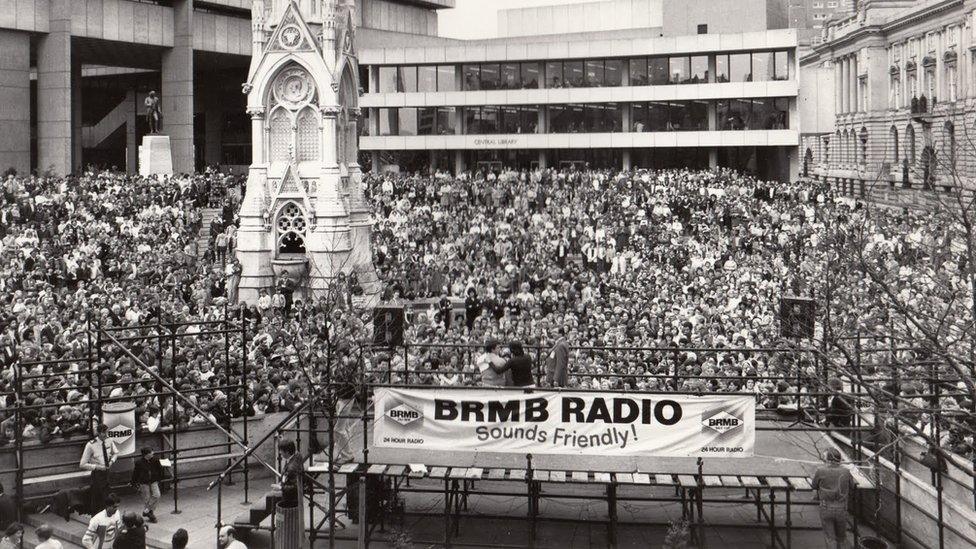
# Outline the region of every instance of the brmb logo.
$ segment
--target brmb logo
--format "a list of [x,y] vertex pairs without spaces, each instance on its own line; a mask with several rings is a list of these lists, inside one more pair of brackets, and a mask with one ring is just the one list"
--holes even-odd
[[703,432],[713,431],[723,435],[743,426],[744,421],[738,417],[729,413],[725,410],[720,409],[705,412],[702,417],[702,428]]
[[423,419],[423,413],[404,403],[400,402],[386,409],[385,415],[387,418],[403,426],[407,426]]

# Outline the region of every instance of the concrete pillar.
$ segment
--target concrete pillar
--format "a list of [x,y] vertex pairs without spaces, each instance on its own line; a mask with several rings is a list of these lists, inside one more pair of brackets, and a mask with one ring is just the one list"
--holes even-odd
[[21,174],[27,174],[30,170],[30,36],[26,33],[2,30],[0,34],[0,126],[3,130],[0,134],[0,172],[12,168]]
[[545,150],[541,150],[538,153],[539,157],[538,158],[539,166],[542,170],[548,168],[547,161],[547,154]]
[[715,83],[716,79],[717,63],[715,55],[708,55],[708,83]]
[[707,109],[707,127],[709,131],[714,131],[718,130],[719,126],[717,115],[717,102],[713,101],[708,101],[706,109]]
[[710,147],[708,150],[708,156],[709,168],[713,170],[718,168],[718,147]]
[[545,105],[540,105],[538,110],[537,119],[538,117],[537,126],[537,133],[549,133],[548,114],[548,107]]
[[77,174],[83,172],[83,147],[82,124],[82,68],[80,63],[72,63],[71,72],[71,80],[73,85],[71,90],[72,96],[72,132],[71,136],[72,144],[72,171]]
[[429,150],[429,169],[431,173],[435,172],[437,168],[437,151],[433,150]]
[[632,112],[632,104],[628,103],[622,104],[622,131],[625,133],[633,131]]
[[208,102],[208,106],[205,112],[205,130],[204,161],[208,166],[219,165],[222,161],[222,133],[224,117],[224,113],[215,96]]
[[191,173],[195,170],[194,153],[194,132],[193,117],[194,111],[192,35],[193,0],[173,0],[174,24],[174,46],[162,53],[161,89],[162,111],[162,133],[170,137],[174,173]]
[[127,104],[126,129],[126,172],[131,175],[138,173],[138,153],[137,130],[137,119],[139,115],[139,106],[138,95],[134,89],[130,89],[127,93],[125,100]]
[[631,150],[627,149],[622,150],[622,168],[624,171],[628,171],[632,169],[632,165]]
[[454,171],[455,175],[462,173],[465,169],[463,151],[457,149],[454,153]]
[[72,0],[51,0],[50,5],[50,21],[48,34],[41,36],[38,41],[37,56],[37,125],[38,171],[42,173],[49,171],[56,175],[64,175],[72,171],[72,110],[71,24]]
[[371,151],[371,155],[372,173],[377,174],[381,173],[382,169],[381,164],[380,166],[381,161],[381,157],[379,151]]

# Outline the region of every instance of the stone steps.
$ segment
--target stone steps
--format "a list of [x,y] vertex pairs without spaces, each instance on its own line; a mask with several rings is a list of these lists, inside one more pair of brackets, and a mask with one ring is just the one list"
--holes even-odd
[[201,228],[198,234],[197,242],[198,246],[198,258],[202,257],[207,250],[208,249],[211,235],[210,232],[210,224],[214,218],[221,216],[221,208],[204,208],[202,214]]

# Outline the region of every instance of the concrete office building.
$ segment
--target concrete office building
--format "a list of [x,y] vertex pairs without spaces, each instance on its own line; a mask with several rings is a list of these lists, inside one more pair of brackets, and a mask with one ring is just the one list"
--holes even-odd
[[[628,25],[609,22],[593,32],[569,26],[575,5],[566,7],[566,27],[563,34],[466,41],[438,37],[437,10],[454,6],[454,0],[355,0],[364,135],[361,141],[361,165],[378,169],[385,167],[466,169],[481,162],[556,165],[570,161],[609,166],[731,165],[781,179],[799,172],[797,35],[786,27],[785,3],[771,0],[608,0],[604,9],[631,13]],[[175,171],[186,172],[209,165],[246,167],[251,161],[250,122],[240,84],[246,81],[251,52],[251,0],[8,0],[0,4],[0,106],[0,167],[68,174],[88,164],[115,165],[136,172],[136,148],[146,130],[142,102],[149,89],[162,95],[163,132],[171,137]],[[526,30],[531,14],[503,13],[508,25]],[[294,0],[312,6],[327,0]]]
[[[881,190],[894,193],[904,189],[945,189],[976,184],[976,149],[972,146],[976,95],[976,0],[935,1],[875,0],[861,2],[854,14],[828,22],[824,30],[824,41],[800,61],[803,80],[824,82],[820,95],[803,96],[803,171],[813,177],[826,179],[843,191],[858,194]],[[822,113],[819,117],[805,115],[814,112]]]

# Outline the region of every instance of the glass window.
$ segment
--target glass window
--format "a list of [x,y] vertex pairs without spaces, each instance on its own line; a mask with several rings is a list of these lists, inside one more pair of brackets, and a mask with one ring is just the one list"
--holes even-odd
[[521,87],[520,78],[520,69],[518,63],[506,63],[501,65],[501,77],[500,81],[502,89],[518,89]]
[[708,70],[708,56],[691,56],[691,83],[703,83],[708,82],[709,77]]
[[379,93],[390,93],[397,92],[397,71],[396,67],[388,66],[381,66],[379,69]]
[[551,117],[553,129],[553,133],[577,133],[585,131],[585,109],[580,105],[567,105],[563,106],[554,106],[550,107]]
[[519,123],[517,133],[537,133],[539,111],[539,107],[535,106],[525,106],[520,108],[519,113]]
[[651,85],[664,85],[669,83],[669,65],[668,58],[651,58],[648,62],[648,71]]
[[417,92],[417,66],[400,66],[398,69],[398,91],[405,92]]
[[590,87],[602,87],[604,84],[604,64],[603,60],[587,60],[585,63],[585,86]]
[[772,52],[760,52],[752,54],[752,67],[753,81],[767,81],[771,79],[774,73],[773,58]]
[[475,135],[482,133],[480,126],[480,107],[467,107],[463,109],[464,117],[464,129],[465,133]]
[[436,125],[437,117],[437,108],[434,107],[417,108],[417,135],[436,135],[437,133]]
[[790,76],[788,53],[785,51],[778,51],[774,53],[775,72],[773,78],[775,80],[788,80]]
[[473,64],[464,64],[462,70],[463,74],[464,88],[465,91],[476,91],[482,89],[481,84],[480,66]]
[[433,92],[437,91],[437,66],[420,66],[418,69],[418,91],[423,92]]
[[752,120],[750,125],[750,129],[760,129],[767,130],[788,128],[788,122],[789,100],[786,98],[761,98],[752,101]]
[[649,83],[648,75],[647,58],[639,58],[629,60],[630,80],[630,86],[643,86]]
[[378,108],[379,131],[379,135],[384,136],[388,136],[397,135],[397,109],[393,108]]
[[729,55],[716,55],[716,82],[729,82]]
[[521,88],[539,88],[539,63],[535,62],[529,62],[527,63],[521,63],[520,67],[521,77]]
[[500,74],[500,64],[483,64],[481,67],[481,81],[482,89],[487,90],[492,90],[499,89],[501,85]]
[[497,134],[500,130],[500,111],[499,107],[493,106],[483,106],[480,111],[481,115],[481,125],[482,133],[487,134]]
[[752,122],[752,104],[751,100],[745,99],[735,99],[730,101],[728,114],[729,118],[728,130],[739,130],[750,129]]
[[564,79],[564,83],[566,87],[584,87],[584,76],[583,61],[567,61],[563,63]]
[[617,59],[605,60],[605,70],[604,85],[616,87],[622,85],[624,70],[624,64],[623,60]]
[[437,114],[437,130],[438,134],[445,135],[454,134],[456,126],[456,109],[453,107],[438,107]]
[[690,79],[690,58],[682,56],[680,57],[671,57],[669,60],[669,66],[670,84],[679,84],[688,83]]
[[455,65],[441,65],[437,67],[437,90],[441,92],[458,91],[455,78]]
[[668,124],[668,102],[651,102],[647,104],[648,111],[648,127],[649,131],[666,131]]
[[648,131],[648,114],[647,105],[644,103],[634,103],[631,107],[632,131],[639,133]]
[[716,103],[717,130],[731,130],[730,104],[729,100],[718,100]]
[[669,103],[669,131],[702,131],[707,130],[708,120],[706,101],[677,101]]
[[729,56],[729,78],[731,82],[739,82],[752,81],[751,66],[751,56],[748,54],[733,54]]
[[622,112],[617,104],[608,104],[594,105],[587,108],[586,113],[586,130],[590,132],[605,133],[621,131],[622,119]]
[[545,75],[547,86],[549,88],[558,88],[565,87],[562,62],[556,61],[554,62],[547,62],[545,65],[546,74]]
[[417,109],[410,107],[398,108],[398,135],[407,136],[411,136],[418,135],[418,124]]
[[561,105],[552,105],[548,107],[549,119],[549,131],[552,133],[564,133],[568,130],[565,129],[565,107]]

